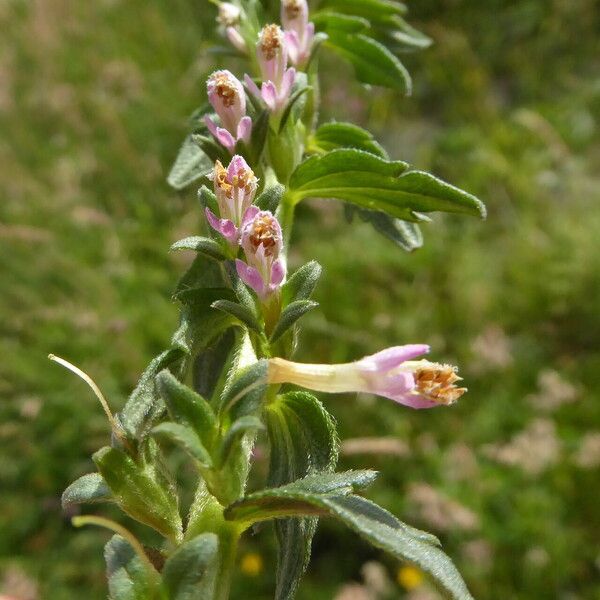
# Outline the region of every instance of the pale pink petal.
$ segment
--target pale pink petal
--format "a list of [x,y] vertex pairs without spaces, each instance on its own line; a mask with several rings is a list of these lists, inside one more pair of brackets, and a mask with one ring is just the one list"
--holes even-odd
[[413,359],[421,355],[429,352],[430,346],[423,344],[410,344],[408,345],[392,347],[361,359],[359,362],[370,370],[385,371],[395,368],[405,361]]
[[290,94],[295,81],[296,75],[296,71],[293,67],[286,70],[283,78],[282,87],[280,91],[280,100],[285,99],[286,103]]
[[216,138],[218,142],[222,145],[232,154],[235,148],[236,141],[233,137],[229,131],[223,128],[217,128],[217,134]]
[[243,227],[250,222],[253,221],[256,216],[260,211],[260,210],[257,206],[253,205],[252,204],[245,212],[243,216],[242,223],[242,227]]
[[286,46],[288,50],[289,57],[292,64],[297,64],[299,59],[300,53],[300,47],[298,35],[296,31],[286,31],[285,34]]
[[267,82],[263,83],[262,87],[261,96],[263,100],[267,106],[271,111],[275,111],[277,107],[277,91],[275,86],[271,80]]
[[204,121],[209,131],[213,136],[213,137],[217,138],[218,134],[218,128],[216,124],[214,122],[212,118],[207,115],[204,117]]
[[285,277],[286,273],[285,265],[281,259],[276,259],[273,264],[271,271],[271,284],[276,287],[280,286],[283,281]]
[[253,267],[248,266],[247,264],[239,259],[236,259],[235,263],[238,275],[243,282],[257,293],[260,297],[264,296],[265,290],[265,284],[258,270]]
[[247,52],[247,48],[245,40],[239,32],[235,27],[230,26],[226,28],[226,34],[227,38],[232,45],[240,52],[244,54]]
[[233,182],[235,177],[241,172],[249,169],[248,165],[243,157],[239,155],[234,155],[227,169],[227,175],[228,181],[231,185]]
[[253,125],[252,120],[249,116],[244,116],[240,121],[238,125],[237,132],[237,139],[246,142],[244,143],[249,143],[250,141]]
[[428,409],[437,407],[442,405],[433,401],[429,400],[422,396],[417,394],[406,394],[395,397],[389,397],[393,400],[405,406],[415,409]]
[[218,219],[210,209],[206,207],[205,211],[206,217],[209,224],[212,228],[223,236],[229,243],[233,245],[237,244],[239,236],[239,233],[237,228],[233,222],[227,219]]
[[263,99],[261,98],[261,92],[258,87],[254,81],[249,75],[245,74],[244,79],[246,85],[250,93],[254,96],[259,100]]

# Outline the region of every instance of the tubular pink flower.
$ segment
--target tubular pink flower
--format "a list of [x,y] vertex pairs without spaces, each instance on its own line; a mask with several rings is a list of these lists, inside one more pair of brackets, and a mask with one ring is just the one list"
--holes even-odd
[[281,11],[281,19],[284,27],[290,62],[294,65],[302,68],[306,63],[310,55],[314,40],[315,34],[315,28],[313,23],[308,21],[308,6],[306,0],[282,0]]
[[379,395],[414,409],[432,408],[437,406],[454,404],[467,390],[456,386],[456,382],[460,381],[456,367],[430,362],[426,360],[412,360],[430,351],[429,346],[419,344],[393,347],[351,363],[332,365],[295,363],[278,358],[269,360],[269,384],[292,383],[308,389],[332,393],[353,392],[361,392]]
[[235,245],[239,243],[242,225],[247,214],[254,214],[252,205],[258,185],[257,179],[243,157],[235,155],[226,170],[220,161],[216,161],[214,171],[212,176],[216,198],[219,208],[220,217],[215,216],[207,207],[206,212],[207,219],[212,228],[216,230],[227,239],[230,244]]
[[277,292],[286,275],[284,263],[279,257],[283,246],[281,226],[275,217],[268,211],[261,211],[253,206],[245,215],[242,230],[241,243],[247,261],[236,260],[236,267],[239,277],[263,300]]
[[258,99],[263,101],[271,112],[280,112],[287,105],[296,77],[296,72],[294,68],[287,68],[288,56],[288,49],[285,35],[279,26],[273,24],[264,27],[259,36],[257,47],[257,56],[261,71],[263,82],[261,90],[247,74],[245,80],[250,92]]
[[248,143],[252,130],[252,119],[246,115],[246,98],[244,89],[240,81],[227,70],[222,70],[212,73],[207,82],[207,89],[209,101],[220,119],[222,127],[218,127],[209,116],[205,116],[205,122],[209,130],[216,140],[233,153],[236,143],[241,140]]

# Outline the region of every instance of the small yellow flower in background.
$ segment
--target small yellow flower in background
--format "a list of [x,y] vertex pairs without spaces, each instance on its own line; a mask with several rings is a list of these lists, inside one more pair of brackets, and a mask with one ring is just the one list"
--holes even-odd
[[255,553],[246,553],[242,558],[240,567],[243,574],[252,577],[256,577],[262,572],[263,568],[263,562],[262,558],[259,554]]
[[424,579],[423,573],[418,568],[408,565],[406,565],[399,568],[397,574],[397,580],[399,584],[409,591],[416,589],[423,583]]

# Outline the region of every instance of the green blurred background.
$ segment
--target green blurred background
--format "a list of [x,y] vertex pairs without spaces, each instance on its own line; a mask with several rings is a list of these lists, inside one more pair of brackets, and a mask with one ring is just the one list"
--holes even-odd
[[[338,203],[310,203],[300,211],[291,259],[294,266],[315,257],[326,270],[317,293],[323,310],[307,320],[300,358],[328,361],[349,360],[395,343],[428,342],[436,359],[459,363],[471,392],[452,410],[411,412],[379,398],[326,397],[327,404],[338,420],[343,438],[374,438],[346,444],[341,468],[373,466],[382,473],[370,496],[409,522],[439,535],[479,599],[600,599],[600,210],[600,57],[600,10],[595,0],[424,0],[409,2],[411,22],[435,39],[433,48],[405,57],[416,84],[412,98],[357,87],[346,67],[332,59],[324,61],[324,118],[352,119],[372,129],[393,156],[427,169],[483,198],[489,207],[488,222],[441,216],[425,229],[426,247],[408,256],[362,224],[348,225]],[[65,357],[91,374],[115,408],[120,407],[146,363],[166,346],[178,316],[169,294],[190,257],[168,255],[169,243],[197,231],[200,215],[193,191],[177,195],[164,182],[186,128],[186,116],[204,100],[203,81],[217,60],[207,52],[214,11],[204,0],[1,0],[0,5],[0,471],[0,591],[22,600],[104,599],[102,548],[108,537],[101,529],[73,530],[60,507],[60,492],[76,477],[93,469],[89,455],[108,440],[108,428],[101,410],[82,383],[46,359],[49,351]],[[323,523],[315,541],[314,559],[298,600],[368,599],[376,587],[387,586],[388,598],[435,599],[430,587],[404,572],[397,582],[398,565],[333,523]],[[269,599],[273,584],[273,537],[267,527],[244,543],[234,598]]]

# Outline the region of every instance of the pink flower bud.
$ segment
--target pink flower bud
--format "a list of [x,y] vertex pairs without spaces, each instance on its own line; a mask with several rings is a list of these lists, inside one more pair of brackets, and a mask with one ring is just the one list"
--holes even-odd
[[220,161],[216,162],[212,178],[220,214],[220,218],[216,217],[207,207],[206,213],[209,224],[226,238],[231,245],[238,245],[240,236],[242,223],[246,214],[251,206],[255,196],[258,185],[257,179],[243,157],[235,155],[226,170]]
[[437,406],[454,404],[467,390],[454,385],[462,379],[457,375],[455,367],[422,360],[412,360],[430,350],[428,346],[418,344],[392,347],[352,363],[332,365],[315,365],[289,362],[278,358],[269,360],[269,383],[292,383],[309,389],[331,393],[354,392],[365,392],[385,397],[415,409],[431,408]]
[[247,261],[236,260],[236,266],[239,277],[264,300],[278,290],[285,277],[286,271],[283,261],[279,257],[283,246],[281,225],[270,211],[261,211],[256,207],[251,207],[246,213],[242,230],[241,243]]
[[299,67],[303,67],[309,59],[315,35],[315,29],[314,24],[308,21],[308,6],[306,0],[282,0],[281,13],[281,17],[285,30],[285,35],[289,58],[291,63]]
[[210,102],[221,121],[222,128],[217,126],[209,116],[205,117],[205,122],[209,130],[215,138],[232,153],[237,142],[241,140],[248,142],[252,131],[252,121],[246,114],[246,98],[242,84],[234,75],[225,69],[214,73],[208,78],[207,87],[208,97]]

